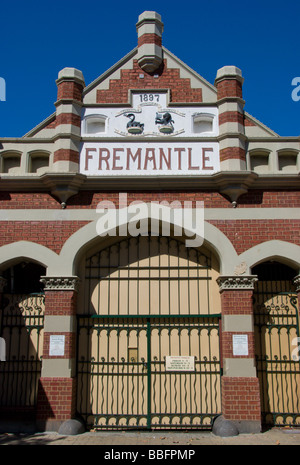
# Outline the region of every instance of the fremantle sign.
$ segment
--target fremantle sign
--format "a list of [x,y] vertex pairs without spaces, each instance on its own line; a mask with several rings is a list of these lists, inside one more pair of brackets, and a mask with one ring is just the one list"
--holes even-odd
[[192,175],[195,176],[212,174],[220,170],[219,153],[219,144],[215,142],[205,142],[147,143],[85,142],[82,146],[80,156],[80,173],[93,176],[122,176],[127,175],[132,176],[136,175],[155,176],[161,175],[168,176]]

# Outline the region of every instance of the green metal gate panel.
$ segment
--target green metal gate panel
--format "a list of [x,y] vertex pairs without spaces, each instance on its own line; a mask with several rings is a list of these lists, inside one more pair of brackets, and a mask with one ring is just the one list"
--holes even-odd
[[300,426],[300,367],[298,346],[300,341],[299,336],[299,326],[297,304],[297,294],[291,290],[290,281],[269,281],[265,280],[257,283],[254,295],[254,310],[256,353],[256,361],[258,376],[260,381],[262,417],[264,424],[282,426],[289,425]]
[[[110,318],[81,316],[78,320],[78,356],[77,360],[78,394],[78,412],[85,420],[88,426],[100,429],[136,429],[203,428],[210,429],[214,418],[220,413],[220,378],[221,374],[219,350],[219,316],[196,317],[184,316],[179,318],[169,317],[130,317]],[[166,357],[172,355],[181,359],[186,358],[194,364],[192,368],[167,369],[166,364]]]
[[0,316],[0,336],[5,340],[5,361],[0,361],[0,409],[12,411],[21,410],[25,412],[35,409],[37,400],[38,381],[41,375],[43,340],[43,335],[44,313],[45,308],[44,299],[44,294],[16,295],[15,294],[3,294],[3,303]]

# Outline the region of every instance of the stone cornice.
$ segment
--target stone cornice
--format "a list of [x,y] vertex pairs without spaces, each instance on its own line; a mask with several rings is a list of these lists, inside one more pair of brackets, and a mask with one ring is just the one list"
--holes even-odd
[[258,280],[257,276],[251,275],[247,276],[220,276],[217,280],[219,287],[221,292],[225,290],[253,290],[255,282]]
[[40,177],[43,182],[50,190],[52,195],[56,196],[60,201],[64,209],[65,206],[68,199],[79,192],[80,187],[84,182],[86,178],[84,175],[77,173],[46,173]]
[[44,285],[44,290],[47,291],[78,291],[79,282],[79,278],[75,276],[67,277],[54,277],[42,276],[40,280]]
[[283,189],[288,190],[295,189],[299,189],[300,181],[299,173],[282,175],[266,175],[262,176],[250,171],[222,171],[211,175],[195,176],[91,176],[87,176],[76,172],[64,173],[48,172],[41,176],[35,176],[25,175],[17,176],[1,175],[0,184],[0,191],[46,192],[50,192],[58,197],[61,202],[66,202],[70,196],[74,195],[80,191],[93,190],[98,191],[101,185],[101,190],[116,190],[120,189],[141,190],[158,190],[165,189],[176,190],[180,189],[193,190],[210,190],[217,191],[230,197],[232,201],[237,201],[240,195],[252,189]]

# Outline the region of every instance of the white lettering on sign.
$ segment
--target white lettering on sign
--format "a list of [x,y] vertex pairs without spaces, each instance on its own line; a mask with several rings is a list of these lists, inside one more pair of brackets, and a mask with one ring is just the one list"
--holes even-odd
[[194,356],[166,356],[166,371],[194,371],[195,369],[194,360]]
[[219,157],[219,149],[217,143],[206,143],[192,142],[187,145],[186,143],[161,144],[157,143],[132,144],[120,143],[99,143],[85,142],[82,147],[80,157],[80,173],[88,175],[108,176],[125,175],[146,175],[150,176],[165,175],[205,175],[214,173],[220,170]]

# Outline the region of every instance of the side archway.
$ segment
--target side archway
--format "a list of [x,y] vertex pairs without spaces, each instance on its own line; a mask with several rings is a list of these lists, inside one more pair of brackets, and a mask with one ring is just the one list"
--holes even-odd
[[0,270],[6,268],[10,265],[22,260],[29,260],[37,263],[47,268],[55,269],[57,267],[58,255],[52,251],[48,248],[39,244],[27,241],[20,241],[9,244],[0,247]]
[[300,246],[288,242],[277,240],[273,240],[271,241],[264,242],[253,247],[242,253],[238,258],[240,262],[245,262],[250,269],[252,269],[257,265],[268,260],[272,260],[280,262],[295,269],[295,275],[300,269]]

